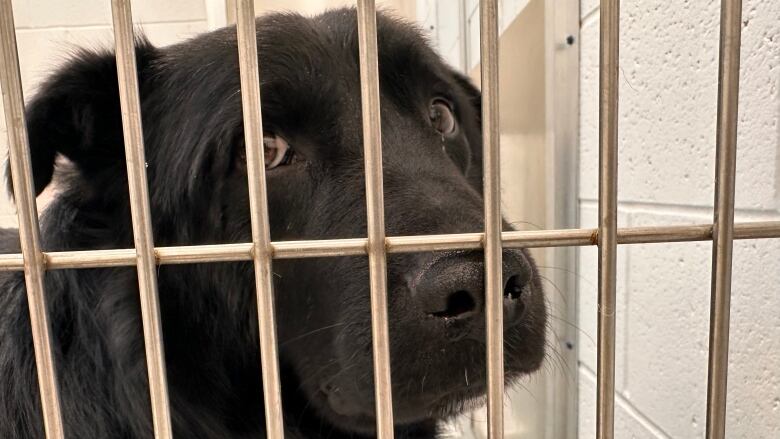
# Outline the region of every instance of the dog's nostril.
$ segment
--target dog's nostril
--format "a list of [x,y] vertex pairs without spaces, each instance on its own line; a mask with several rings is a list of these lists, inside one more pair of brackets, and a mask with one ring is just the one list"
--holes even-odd
[[463,290],[459,290],[451,294],[447,299],[446,308],[438,311],[430,312],[429,315],[441,318],[449,318],[458,317],[470,312],[476,308],[476,304],[471,294],[467,291]]
[[504,297],[516,300],[520,298],[523,292],[523,288],[524,286],[519,275],[512,275],[507,281],[504,290]]

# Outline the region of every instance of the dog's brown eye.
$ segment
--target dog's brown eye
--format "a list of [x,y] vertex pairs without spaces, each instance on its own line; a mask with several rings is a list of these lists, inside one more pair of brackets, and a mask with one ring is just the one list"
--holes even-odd
[[280,137],[270,134],[263,137],[265,168],[268,169],[272,169],[279,166],[289,164],[294,152],[287,142],[287,141]]
[[431,124],[437,131],[443,135],[448,135],[453,133],[456,128],[456,120],[449,105],[443,99],[436,99],[431,102],[429,110],[429,116]]

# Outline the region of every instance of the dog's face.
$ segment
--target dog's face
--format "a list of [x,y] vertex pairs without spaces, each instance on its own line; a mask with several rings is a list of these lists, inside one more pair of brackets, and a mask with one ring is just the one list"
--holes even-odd
[[[295,40],[300,52],[285,60],[261,59],[263,96],[269,104],[265,111],[266,157],[272,231],[274,240],[366,237],[366,217],[360,94],[354,12],[346,12],[346,17],[327,15],[309,25],[311,34]],[[482,231],[480,95],[467,80],[443,64],[418,35],[396,22],[379,20],[379,52],[386,231],[389,236],[473,232]],[[403,423],[452,414],[460,409],[460,403],[485,393],[485,332],[482,253],[472,252],[390,255],[388,263],[388,292],[395,421]],[[328,418],[344,428],[370,431],[375,425],[367,257],[275,261],[279,331],[282,356],[299,378],[307,399]],[[545,315],[542,294],[533,263],[525,251],[504,251],[504,262],[507,376],[511,378],[536,369],[542,359]],[[244,172],[238,172],[237,192],[243,199]]]
[[[366,237],[366,214],[357,36],[354,10],[339,10],[310,19],[294,15],[274,15],[257,21],[269,207],[272,240]],[[228,28],[164,50],[141,45],[138,54],[152,207],[157,245],[247,241],[251,238],[238,73],[234,30]],[[382,16],[378,22],[386,232],[389,236],[476,232],[482,231],[480,93],[465,78],[445,65],[413,28]],[[405,424],[453,415],[485,393],[485,328],[482,253],[474,251],[389,255],[387,274],[395,422]],[[294,392],[323,419],[346,431],[371,432],[375,423],[368,265],[365,256],[274,261],[281,364],[286,377],[293,377]],[[534,263],[525,250],[504,250],[505,371],[509,381],[538,368],[544,355],[546,313],[542,290]],[[58,146],[56,151],[70,157],[80,172],[69,184],[80,187],[79,201],[105,209],[122,198],[124,181],[113,182],[122,169],[121,150],[86,154]],[[86,117],[111,120],[95,124],[89,144],[118,140],[116,110],[99,111],[96,97],[87,97],[88,109],[62,123],[77,124]],[[249,303],[253,294],[252,267],[244,264],[236,285],[222,286],[227,297],[246,296],[236,303]],[[35,122],[52,116],[44,91],[30,109],[31,142],[37,142]],[[38,188],[49,182],[48,153],[32,149]],[[94,82],[95,73],[85,67],[89,80],[60,82],[60,93]],[[55,80],[45,90],[54,93]]]

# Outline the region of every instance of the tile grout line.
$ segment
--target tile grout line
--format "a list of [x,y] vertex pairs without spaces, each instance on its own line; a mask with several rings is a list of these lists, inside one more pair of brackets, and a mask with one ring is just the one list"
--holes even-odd
[[[644,213],[655,213],[700,216],[710,218],[712,211],[712,206],[696,205],[687,205],[668,203],[661,203],[638,201],[619,201],[619,209],[626,211]],[[757,220],[762,219],[770,220],[780,218],[780,210],[776,209],[742,208],[737,208],[734,213],[753,217]],[[579,198],[580,208],[586,208],[595,209],[597,206],[597,200],[589,198]]]
[[596,5],[592,10],[588,12],[580,18],[580,27],[581,29],[585,27],[590,25],[598,20],[597,18],[593,18],[599,16],[598,12],[600,11],[600,6]]
[[[620,392],[616,392],[615,394],[618,405],[625,410],[632,418],[634,420],[645,428],[651,433],[657,437],[663,439],[673,439],[670,435],[666,433],[663,429],[644,414],[629,400]],[[580,363],[580,372],[593,381],[594,386],[595,388],[596,373],[583,363]]]

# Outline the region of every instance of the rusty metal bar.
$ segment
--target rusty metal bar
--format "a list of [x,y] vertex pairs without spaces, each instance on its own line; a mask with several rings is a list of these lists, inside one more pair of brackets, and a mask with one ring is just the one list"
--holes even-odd
[[483,184],[485,227],[484,240],[485,278],[485,303],[487,342],[487,430],[489,439],[503,439],[503,407],[504,385],[503,326],[502,246],[501,238],[502,224],[500,205],[500,170],[499,166],[500,154],[498,68],[498,0],[481,0],[480,5],[480,46],[482,102],[483,166]]
[[64,437],[62,415],[54,360],[52,350],[51,334],[44,291],[44,260],[42,254],[28,138],[26,127],[23,92],[20,73],[12,4],[11,0],[3,0],[0,4],[0,85],[2,91],[9,144],[9,160],[19,223],[20,240],[30,320],[45,432],[48,439],[60,439]]
[[237,0],[236,5],[236,16],[243,111],[243,116],[249,189],[252,238],[252,257],[254,265],[258,312],[258,316],[266,427],[267,437],[275,439],[284,437],[284,433],[274,305],[272,269],[272,252],[266,187],[259,73],[256,28],[253,0]]
[[153,422],[155,437],[159,439],[172,439],[172,432],[160,313],[154,249],[141,115],[130,0],[112,0],[113,26],[116,50],[116,59],[123,130],[134,241],[137,257],[136,262],[139,286],[141,309]]
[[601,0],[600,14],[600,92],[599,109],[600,113],[599,136],[600,166],[599,181],[599,223],[598,246],[599,259],[598,268],[599,275],[597,371],[597,439],[611,439],[614,435],[615,342],[616,284],[617,221],[618,94],[619,50],[619,0]]
[[369,260],[375,393],[377,435],[378,439],[389,439],[393,437],[393,419],[388,324],[387,293],[387,262],[386,258],[383,185],[381,130],[376,13],[375,0],[357,0],[357,11],[361,93],[367,215],[367,248]]
[[706,436],[710,439],[721,439],[725,437],[729,335],[733,240],[734,236],[734,204],[737,142],[738,107],[742,4],[741,0],[722,0],[721,4],[717,126],[716,181],[713,228],[713,260],[710,317]]

